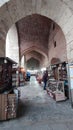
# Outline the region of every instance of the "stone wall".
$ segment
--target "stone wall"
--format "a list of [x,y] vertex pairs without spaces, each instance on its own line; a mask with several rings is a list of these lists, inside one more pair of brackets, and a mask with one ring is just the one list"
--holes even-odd
[[52,25],[51,28],[50,33],[48,47],[49,45],[49,64],[53,58],[57,58],[61,60],[59,61],[67,61],[67,56],[66,43],[65,37],[61,29],[58,25],[54,24],[55,27],[54,30]]

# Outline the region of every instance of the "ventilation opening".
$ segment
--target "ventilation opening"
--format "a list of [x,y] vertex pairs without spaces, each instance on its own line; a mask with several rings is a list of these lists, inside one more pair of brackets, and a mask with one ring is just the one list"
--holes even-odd
[[53,30],[55,30],[55,23],[53,23]]
[[56,40],[54,43],[54,49],[56,46]]

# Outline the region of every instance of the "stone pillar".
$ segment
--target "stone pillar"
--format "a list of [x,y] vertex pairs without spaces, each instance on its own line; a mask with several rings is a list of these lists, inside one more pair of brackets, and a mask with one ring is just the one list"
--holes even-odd
[[18,38],[17,29],[15,25],[13,25],[9,30],[7,35],[6,42],[6,56],[17,62],[19,66],[19,51]]

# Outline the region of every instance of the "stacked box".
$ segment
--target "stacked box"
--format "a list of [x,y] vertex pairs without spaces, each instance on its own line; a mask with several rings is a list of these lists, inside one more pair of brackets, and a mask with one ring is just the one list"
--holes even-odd
[[7,117],[8,119],[15,118],[16,117],[17,109],[17,101],[16,94],[8,94],[8,109],[7,114],[8,112]]
[[14,93],[6,94],[0,94],[0,120],[5,120],[9,119],[16,118],[17,114],[18,102],[19,96],[18,98],[19,94],[18,96],[18,90],[15,90],[16,93],[12,92]]

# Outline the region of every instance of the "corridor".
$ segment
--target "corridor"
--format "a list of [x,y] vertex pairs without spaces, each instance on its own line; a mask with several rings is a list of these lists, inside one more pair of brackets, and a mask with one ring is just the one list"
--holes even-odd
[[18,118],[11,120],[0,122],[0,130],[32,130],[72,130],[73,126],[73,109],[71,108],[70,101],[59,102],[57,103],[50,97],[49,96],[45,90],[44,91],[42,85],[39,85],[34,76],[32,76],[30,80],[30,82],[26,82],[25,85],[25,86],[19,88],[19,89],[21,93],[20,101],[19,106],[18,114]]
[[[64,87],[60,87],[61,92],[63,92],[65,87],[65,95],[67,98],[72,97],[72,103],[73,101],[73,0],[16,0],[0,0],[0,130],[73,130],[73,108],[71,107],[71,103],[70,99],[65,101],[57,102],[51,97],[48,95],[47,91],[43,90],[43,84],[39,84],[34,76],[32,76],[30,81],[24,83],[24,79],[26,79],[27,72],[38,72],[42,73],[46,70],[48,70],[48,78],[52,81],[62,81]],[[18,90],[16,91],[17,95],[15,95],[14,88],[18,87],[20,94],[19,104],[18,101]],[[51,84],[50,86],[53,93],[57,88],[57,84],[53,88]],[[13,94],[15,97],[13,102]],[[63,96],[64,100],[66,98]],[[69,93],[70,91],[71,89],[71,93]],[[53,95],[55,96],[55,92]],[[24,86],[19,86],[22,85]],[[58,95],[59,96],[60,92]]]

